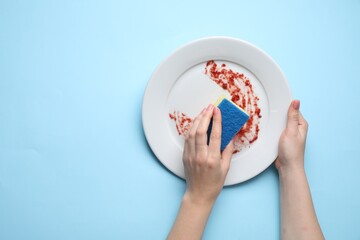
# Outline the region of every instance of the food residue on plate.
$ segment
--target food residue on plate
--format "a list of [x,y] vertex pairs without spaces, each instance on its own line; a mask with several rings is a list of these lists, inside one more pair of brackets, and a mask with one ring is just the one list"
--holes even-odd
[[[204,74],[206,75],[219,86],[231,95],[231,100],[249,114],[250,118],[246,123],[234,137],[234,154],[249,146],[258,139],[258,135],[260,130],[259,126],[261,115],[261,110],[258,105],[259,97],[254,93],[252,85],[249,78],[242,73],[235,72],[223,63],[220,66],[213,60],[206,62]],[[170,119],[175,121],[177,131],[179,135],[185,136],[190,128],[192,123],[193,119],[179,111],[175,110],[174,112],[169,114]]]

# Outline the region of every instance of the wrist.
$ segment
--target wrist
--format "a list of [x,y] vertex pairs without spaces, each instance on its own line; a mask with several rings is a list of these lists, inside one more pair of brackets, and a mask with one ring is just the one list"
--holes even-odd
[[293,158],[289,159],[283,158],[279,156],[276,160],[275,163],[275,165],[280,175],[282,174],[286,174],[289,172],[299,172],[304,171],[304,157]]
[[279,173],[280,180],[288,179],[290,177],[295,177],[305,175],[305,170],[303,165],[296,165],[292,166],[283,166],[279,167],[278,171]]
[[183,199],[182,201],[187,204],[190,204],[196,207],[203,208],[212,208],[216,200],[216,198],[207,198],[198,196],[194,196],[194,195],[187,191],[186,191],[183,197]]

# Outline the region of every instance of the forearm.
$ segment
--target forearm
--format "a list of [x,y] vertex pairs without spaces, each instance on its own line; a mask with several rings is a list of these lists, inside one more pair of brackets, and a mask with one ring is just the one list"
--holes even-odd
[[285,240],[288,239],[324,239],[317,219],[311,197],[311,195],[305,172],[303,168],[301,168],[283,171],[279,171],[280,183],[280,187],[281,221],[281,239]]
[[188,240],[197,239],[195,240],[201,239],[203,233],[209,216],[214,203],[212,202],[201,202],[192,200],[185,194],[182,201],[177,217],[173,226],[168,236],[167,240],[173,240],[184,239]]

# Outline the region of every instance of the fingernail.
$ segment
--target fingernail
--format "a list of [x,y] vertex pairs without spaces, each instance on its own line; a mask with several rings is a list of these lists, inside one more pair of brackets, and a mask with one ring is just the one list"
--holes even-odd
[[212,110],[214,106],[211,104],[210,103],[206,110],[208,111]]
[[292,106],[295,110],[299,110],[300,108],[300,101],[299,100],[295,100],[292,102]]
[[201,114],[205,112],[206,108],[204,108],[201,112]]

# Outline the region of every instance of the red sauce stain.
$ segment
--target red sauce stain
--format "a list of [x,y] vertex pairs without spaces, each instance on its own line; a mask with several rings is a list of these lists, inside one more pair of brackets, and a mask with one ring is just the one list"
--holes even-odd
[[[239,131],[234,138],[234,153],[238,152],[242,149],[249,146],[257,140],[260,129],[259,127],[261,115],[261,110],[258,105],[259,97],[255,95],[250,79],[243,74],[236,72],[229,68],[223,63],[219,67],[214,60],[211,60],[206,63],[204,72],[208,77],[231,95],[231,100],[237,105],[246,111],[250,117],[246,124]],[[192,119],[183,113],[175,111],[171,114],[169,114],[170,119],[175,120],[177,132],[181,135],[185,136],[192,124]]]
[[185,136],[188,131],[190,128],[193,120],[185,114],[178,111],[175,111],[171,114],[170,112],[169,115],[170,119],[174,120],[176,124],[176,129],[179,135],[181,135]]

